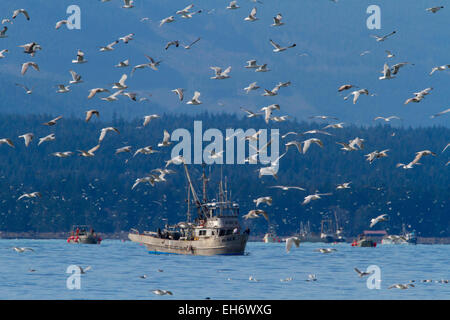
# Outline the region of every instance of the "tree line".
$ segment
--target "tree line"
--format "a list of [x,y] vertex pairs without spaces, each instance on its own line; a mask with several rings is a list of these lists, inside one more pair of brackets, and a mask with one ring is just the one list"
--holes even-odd
[[[64,117],[51,127],[42,124],[55,117],[51,115],[0,115],[0,138],[12,138],[15,148],[0,144],[0,230],[12,232],[52,232],[69,231],[73,224],[90,224],[99,232],[117,232],[131,229],[149,230],[186,220],[187,206],[186,178],[182,167],[178,165],[167,166],[177,173],[165,175],[166,181],[152,185],[142,183],[132,190],[135,180],[151,173],[153,169],[163,168],[171,156],[171,147],[156,147],[163,138],[163,129],[170,133],[181,127],[192,132],[194,121],[202,121],[203,129],[216,128],[224,133],[229,128],[279,129],[281,135],[291,131],[299,133],[314,129],[322,130],[329,122],[319,120],[311,122],[293,120],[267,125],[262,118],[251,119],[236,115],[203,113],[194,116],[163,114],[143,128],[143,119],[125,120],[116,116],[108,123],[95,118],[89,122],[73,117]],[[323,148],[313,144],[305,154],[292,147],[281,160],[277,177],[258,175],[259,164],[231,165],[206,165],[206,172],[210,179],[208,197],[217,199],[218,183],[222,174],[226,181],[230,197],[240,205],[241,215],[255,208],[254,199],[263,196],[272,196],[274,204],[258,206],[269,213],[269,222],[263,218],[242,220],[244,227],[249,227],[253,234],[264,234],[272,224],[280,235],[293,234],[299,230],[300,223],[310,222],[312,231],[318,231],[322,219],[336,216],[346,235],[353,236],[369,228],[370,219],[387,212],[390,221],[380,223],[373,229],[385,229],[392,234],[400,232],[403,224],[423,236],[450,237],[450,178],[448,162],[450,151],[441,152],[450,139],[450,129],[445,127],[411,128],[377,124],[368,128],[345,124],[343,129],[326,129],[333,135],[316,134],[290,135],[280,141],[280,153],[284,152],[286,142],[294,140],[301,141],[314,137],[321,139]],[[101,128],[115,126],[121,134],[108,133],[94,157],[79,157],[77,150],[87,150],[97,145]],[[408,163],[415,157],[415,153],[425,149],[433,151],[436,155],[422,158],[419,165],[407,170],[395,167],[397,163]],[[363,150],[345,151],[335,142],[347,142],[356,137],[364,139]],[[201,165],[190,165],[189,170],[199,193],[201,193]],[[375,150],[379,151],[389,149],[388,156],[369,163],[364,155]],[[333,194],[302,206],[304,197],[316,192]],[[148,155],[133,155],[137,148],[151,146],[159,152]],[[18,136],[30,131],[35,137],[27,148]],[[300,186],[306,190],[285,191],[268,187],[276,185]],[[21,194],[39,191],[43,197],[17,200]],[[38,145],[39,138],[55,133],[56,140]],[[73,155],[66,158],[54,157],[52,152],[73,151]],[[131,153],[115,154],[115,150],[126,145],[132,146]],[[351,182],[350,189],[336,190],[337,184]]]

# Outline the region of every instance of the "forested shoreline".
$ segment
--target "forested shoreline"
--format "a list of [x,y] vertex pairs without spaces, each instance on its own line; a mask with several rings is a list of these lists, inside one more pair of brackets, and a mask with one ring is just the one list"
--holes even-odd
[[[54,127],[43,126],[55,115],[0,115],[0,138],[10,138],[16,147],[0,144],[0,232],[64,232],[70,230],[73,224],[92,224],[98,232],[115,233],[133,228],[145,230],[161,227],[167,222],[175,223],[186,219],[186,181],[182,167],[175,165],[167,167],[177,172],[165,176],[167,181],[155,185],[141,184],[132,189],[135,180],[149,174],[152,169],[162,168],[170,157],[171,147],[158,148],[157,144],[162,141],[164,129],[170,132],[180,127],[192,131],[194,120],[202,121],[203,129],[216,128],[225,133],[227,128],[258,129],[279,128],[281,135],[291,131],[302,132],[325,127],[329,122],[306,122],[288,121],[267,126],[262,119],[250,119],[228,114],[212,115],[205,113],[197,116],[163,114],[145,127],[141,126],[143,119],[128,121],[115,117],[111,122],[102,122],[100,118],[87,123],[82,119],[64,116]],[[326,129],[331,135],[292,135],[280,140],[280,152],[284,152],[284,143],[293,140],[301,141],[314,137],[321,139],[324,148],[313,145],[304,155],[293,148],[281,159],[278,180],[271,176],[258,177],[259,165],[207,165],[207,174],[211,176],[209,198],[215,198],[222,168],[232,199],[240,203],[241,215],[256,207],[252,200],[262,196],[273,196],[273,206],[259,206],[269,213],[271,222],[279,234],[291,234],[298,231],[300,223],[310,221],[312,230],[316,232],[323,217],[337,217],[348,236],[356,235],[369,228],[370,219],[386,212],[390,219],[373,229],[385,229],[390,233],[399,233],[403,223],[423,237],[450,237],[450,178],[448,162],[450,151],[441,152],[450,139],[450,129],[445,127],[401,128],[384,125],[361,127],[345,124],[343,129]],[[115,126],[121,133],[107,136],[93,158],[79,157],[77,150],[87,150],[97,145],[101,127]],[[435,152],[436,156],[423,157],[419,165],[407,170],[395,167],[397,163],[408,163],[415,157],[415,153],[427,149]],[[347,142],[356,137],[364,139],[364,150],[342,151],[336,142]],[[268,227],[267,221],[262,218],[242,221],[255,233],[264,233]],[[380,151],[389,148],[388,156],[369,163],[364,155],[376,150]],[[301,204],[305,196],[317,192],[333,194],[305,205]],[[189,168],[200,193],[201,165],[191,165]],[[135,150],[150,145],[160,152],[148,155],[139,154],[133,157]],[[285,191],[269,188],[275,185],[293,185],[303,187],[306,191],[293,190]],[[30,132],[34,133],[34,139],[27,148],[18,136]],[[38,191],[42,194],[41,198],[17,200],[21,194]],[[39,138],[54,132],[57,139],[38,145]],[[132,146],[132,153],[115,154],[115,150],[126,145]],[[51,153],[73,151],[73,155],[66,158],[56,158]],[[337,190],[336,185],[350,181],[351,189]]]

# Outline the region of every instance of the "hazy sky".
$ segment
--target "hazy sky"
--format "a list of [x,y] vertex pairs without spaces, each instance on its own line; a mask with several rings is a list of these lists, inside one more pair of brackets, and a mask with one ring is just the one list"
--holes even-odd
[[[116,112],[126,117],[139,118],[148,113],[181,112],[192,114],[198,111],[242,113],[240,106],[254,111],[277,102],[282,108],[273,115],[290,115],[304,121],[310,116],[324,114],[338,117],[343,122],[359,124],[375,124],[374,117],[397,115],[403,119],[397,123],[408,126],[449,125],[450,114],[434,119],[429,116],[450,107],[450,69],[429,75],[432,67],[450,64],[450,27],[450,8],[445,8],[435,14],[425,11],[427,7],[441,5],[443,1],[412,1],[408,0],[386,1],[340,0],[336,4],[329,0],[276,1],[262,0],[262,4],[246,0],[237,1],[241,8],[234,10],[226,10],[229,1],[195,1],[192,11],[201,9],[202,13],[194,15],[191,19],[184,19],[174,13],[191,3],[177,0],[163,1],[136,0],[134,9],[122,9],[123,1],[114,0],[104,3],[100,1],[19,0],[0,2],[0,18],[11,18],[14,9],[25,8],[30,12],[30,21],[20,14],[11,25],[6,22],[8,38],[0,39],[0,50],[9,49],[5,59],[0,59],[0,109],[4,112],[21,112],[84,115],[85,109],[98,108],[105,117]],[[128,91],[152,94],[148,103],[133,102],[122,96],[115,102],[106,102],[97,97],[87,100],[88,89],[99,87],[109,88],[125,73],[130,74],[131,68],[114,68],[118,62],[129,59],[132,66],[148,62],[144,54],[162,61],[157,72],[151,69],[137,70],[133,76],[127,79]],[[81,30],[69,30],[64,26],[55,31],[55,23],[70,16],[66,12],[69,5],[78,5],[81,10]],[[355,105],[337,92],[337,88],[347,82],[369,90],[373,96],[362,96]],[[381,8],[381,30],[369,30],[366,23],[368,6],[376,4]],[[196,90],[201,92],[202,106],[191,106],[179,101],[171,90],[178,87],[185,88],[186,99],[190,99]],[[410,62],[391,80],[378,80],[385,61],[390,65],[400,62]],[[71,86],[72,91],[64,94],[56,94],[56,84],[68,84],[70,77],[69,70],[75,70],[85,82]],[[98,48],[130,33],[135,33],[134,39],[127,44],[120,42],[112,52],[100,52]],[[210,66],[232,67],[230,79],[210,80],[213,73]],[[37,41],[43,48],[33,59],[16,46]],[[280,89],[278,96],[262,97],[262,88],[272,89],[279,81],[292,81],[292,86]],[[257,59],[258,64],[267,63],[271,72],[257,73],[243,67],[249,59]],[[419,103],[404,105],[405,100],[427,87],[434,87],[433,91]],[[164,48],[168,41],[177,40],[186,45],[198,37],[202,39],[189,50],[179,47]],[[41,71],[29,70],[24,76],[20,75],[21,64],[27,61],[36,61]],[[283,46],[296,43],[296,47],[280,53],[273,53],[269,38]],[[78,49],[84,50],[87,63],[82,65],[72,64]],[[285,25],[271,28],[272,19],[278,12],[282,14]],[[369,35],[384,35],[394,30],[398,32],[383,42],[378,42]],[[246,95],[243,88],[255,80],[261,88]],[[243,20],[256,5],[258,21],[250,22]],[[35,88],[31,97],[14,84],[19,83]],[[175,15],[175,22],[159,27],[160,19]],[[395,53],[395,58],[386,58],[385,49]],[[146,16],[149,20],[141,21]]]

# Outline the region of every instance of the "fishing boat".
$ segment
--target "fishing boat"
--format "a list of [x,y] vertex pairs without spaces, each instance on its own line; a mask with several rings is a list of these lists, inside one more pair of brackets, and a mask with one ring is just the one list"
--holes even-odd
[[402,231],[401,235],[387,235],[382,238],[381,242],[383,245],[396,244],[417,244],[417,238],[414,231],[410,232],[407,232],[404,223],[402,226]]
[[[219,185],[219,201],[208,200],[206,191],[207,179],[205,174],[204,165],[202,178],[203,182],[203,198],[201,201],[192,183],[187,166],[183,163],[188,184],[188,200],[187,221],[180,222],[174,225],[170,225],[166,224],[163,230],[159,229],[156,232],[152,231],[145,231],[141,233],[137,229],[132,229],[128,236],[131,241],[145,245],[149,253],[160,254],[170,253],[174,254],[195,255],[209,256],[214,255],[243,255],[250,232],[248,228],[242,232],[239,220],[239,205],[228,198],[228,193],[227,188],[223,189],[222,178]],[[191,222],[190,203],[191,203],[190,196],[191,194],[197,213],[197,217]]]
[[263,238],[263,242],[266,243],[272,243],[281,242],[281,239],[279,237],[272,233],[266,233],[264,237]]
[[304,242],[319,242],[332,243],[345,242],[346,240],[343,234],[343,228],[339,226],[337,216],[335,212],[335,223],[333,223],[333,220],[328,218],[321,220],[321,227],[320,234],[310,232],[309,220],[305,226],[302,221],[300,227],[300,231],[298,237]]
[[365,238],[361,238],[353,241],[351,245],[355,247],[376,247],[377,244],[373,240]]
[[300,227],[299,231],[296,235],[299,239],[300,237],[301,242],[323,242],[323,240],[320,236],[320,234],[315,233],[311,231],[310,222],[311,221],[307,221],[307,223],[303,225],[303,222],[300,222]]
[[365,231],[363,234],[359,235],[357,239],[356,239],[352,242],[351,246],[356,247],[376,247],[377,243],[370,237],[368,231]]
[[272,243],[281,242],[281,239],[276,235],[275,228],[271,226],[266,234],[264,235],[263,240],[264,243]]
[[72,229],[71,233],[67,240],[68,243],[90,244],[100,244],[102,240],[100,236],[96,234],[91,226],[83,225],[74,225]]

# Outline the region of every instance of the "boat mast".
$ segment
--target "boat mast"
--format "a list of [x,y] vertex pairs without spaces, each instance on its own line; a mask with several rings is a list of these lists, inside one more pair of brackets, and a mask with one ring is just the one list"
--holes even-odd
[[194,188],[188,171],[187,166],[184,162],[183,164],[185,169],[186,176],[188,180],[188,181],[194,201],[198,210],[199,215],[200,219],[206,219],[207,215],[207,210],[202,204],[196,193]]

